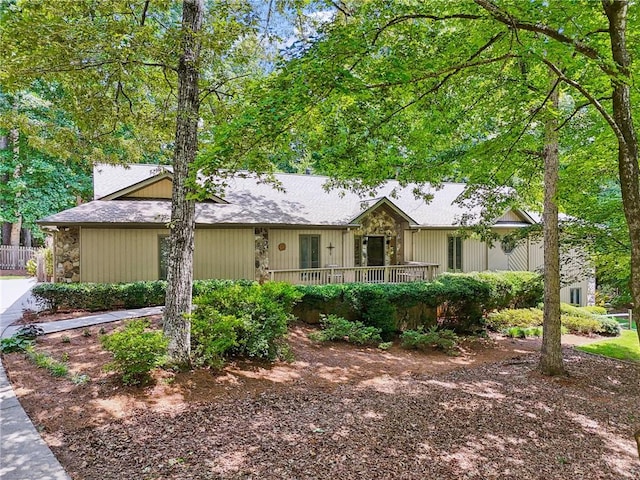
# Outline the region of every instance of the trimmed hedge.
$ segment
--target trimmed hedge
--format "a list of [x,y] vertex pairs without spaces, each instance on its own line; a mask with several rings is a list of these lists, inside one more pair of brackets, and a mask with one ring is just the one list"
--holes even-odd
[[294,314],[308,323],[317,323],[321,315],[333,314],[381,329],[383,339],[389,339],[395,332],[426,326],[438,325],[460,332],[476,331],[483,328],[483,317],[485,313],[494,309],[516,306],[533,306],[540,302],[542,294],[542,280],[539,276],[530,272],[506,272],[501,273],[446,274],[439,276],[434,282],[414,282],[398,284],[338,284],[296,287],[303,293],[303,298],[294,309]]
[[[110,310],[122,308],[137,308],[164,305],[165,301],[166,281],[142,281],[130,283],[47,283],[38,285],[31,290],[38,305],[53,312],[61,310],[82,310],[93,311]],[[193,286],[193,296],[197,296],[206,294],[224,287],[232,285],[248,286],[256,282],[244,280],[233,281],[229,280],[195,280]]]

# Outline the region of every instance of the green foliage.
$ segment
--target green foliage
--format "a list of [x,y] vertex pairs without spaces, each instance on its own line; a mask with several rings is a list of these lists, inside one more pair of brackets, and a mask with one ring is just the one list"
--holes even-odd
[[447,329],[438,329],[435,325],[426,330],[421,328],[417,330],[407,330],[401,334],[402,347],[408,349],[413,349],[424,350],[434,348],[442,350],[449,354],[454,353],[458,342],[458,338],[454,331]]
[[391,342],[383,342],[378,345],[378,348],[381,350],[386,351],[392,348],[393,346],[393,342],[389,341]]
[[619,322],[614,319],[605,317],[597,318],[600,324],[598,331],[599,334],[606,336],[619,336],[622,330]]
[[585,335],[599,333],[602,324],[596,319],[583,316],[575,316],[566,314],[561,316],[562,325],[568,329],[572,333]]
[[238,338],[242,333],[246,324],[244,319],[231,315],[223,315],[214,308],[206,306],[198,307],[197,314],[191,314],[191,350],[194,366],[206,366],[214,368],[221,368],[224,364],[226,358],[234,348],[238,346]]
[[460,331],[475,331],[481,328],[483,314],[491,309],[523,304],[534,305],[539,301],[540,277],[529,272],[507,272],[487,274],[448,274],[442,275],[432,282],[414,282],[398,284],[338,284],[295,287],[304,295],[296,310],[302,318],[307,311],[318,311],[322,314],[334,314],[381,329],[381,334],[384,339],[391,338],[397,331],[402,329],[402,323],[409,314],[409,309],[420,307],[432,311],[431,316],[421,318],[421,323],[436,323],[435,312],[439,307],[439,316],[447,327]]
[[[93,311],[110,310],[120,308],[138,308],[163,305],[165,301],[166,281],[144,281],[129,283],[106,284],[100,283],[46,283],[35,286],[32,291],[38,305],[54,312],[60,310],[84,310]],[[233,281],[229,280],[195,280],[193,286],[193,296],[201,295],[231,285],[251,285],[256,282],[244,280]]]
[[127,322],[124,329],[101,337],[102,347],[113,354],[113,360],[107,367],[108,369],[122,374],[122,380],[125,385],[134,385],[142,383],[147,380],[152,369],[163,364],[167,352],[168,340],[161,331],[148,331],[150,324],[148,320],[140,319]]
[[321,322],[322,326],[322,331],[312,333],[309,337],[313,340],[322,342],[327,341],[345,341],[349,343],[360,344],[358,345],[381,343],[381,329],[373,326],[367,326],[361,322],[357,321],[353,322],[335,315],[322,316]]
[[543,335],[543,327],[529,327],[525,328],[521,327],[511,327],[503,330],[503,334],[508,337],[513,338],[517,338],[540,337]]
[[536,308],[531,308],[527,309],[506,309],[491,313],[486,320],[486,326],[495,331],[501,331],[509,327],[519,327],[523,328],[539,326],[543,324],[543,311]]
[[0,352],[5,353],[20,352],[24,352],[30,347],[34,344],[33,340],[28,339],[15,335],[8,338],[4,338],[0,340]]
[[85,374],[73,374],[70,379],[73,384],[77,386],[84,385],[90,382],[90,380],[91,380],[89,376]]
[[269,282],[263,285],[253,284],[230,284],[222,288],[214,289],[194,299],[196,307],[192,315],[192,345],[196,363],[218,366],[229,356],[242,356],[272,360],[288,356],[288,347],[285,340],[293,306],[302,295],[290,284]]
[[49,278],[53,276],[53,249],[44,247],[39,249],[36,253],[35,257],[28,260],[25,267],[27,272],[30,276],[37,276],[37,258],[41,256],[44,258],[45,273]]
[[38,352],[32,346],[26,350],[27,357],[39,368],[47,369],[53,377],[66,377],[68,374],[68,367],[65,362],[59,362],[49,355],[43,352]]
[[583,311],[585,311],[595,315],[606,315],[607,313],[607,309],[603,307],[599,306],[584,306],[586,307],[581,307]]

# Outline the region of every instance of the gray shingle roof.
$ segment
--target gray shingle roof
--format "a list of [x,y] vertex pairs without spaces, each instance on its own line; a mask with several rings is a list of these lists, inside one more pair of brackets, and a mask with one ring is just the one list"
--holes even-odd
[[[429,227],[456,226],[462,214],[477,213],[461,207],[455,201],[465,188],[465,184],[453,183],[444,184],[440,190],[427,186],[421,190],[434,196],[430,203],[414,195],[415,186],[400,187],[396,181],[389,181],[377,189],[374,195],[364,198],[352,192],[341,190],[325,190],[327,177],[312,175],[277,174],[276,178],[281,184],[282,190],[274,189],[272,185],[260,182],[253,178],[231,178],[224,198],[230,205],[208,202],[198,203],[195,221],[199,224],[256,224],[321,226],[326,225],[348,225],[365,210],[382,198],[386,198],[420,226]],[[95,200],[88,203],[42,219],[41,224],[58,225],[78,223],[147,223],[162,224],[168,222],[170,215],[170,202],[166,200]],[[161,171],[157,165],[133,165],[128,168],[120,166],[100,165],[95,168],[94,179],[95,198],[98,199],[156,175]],[[394,190],[397,196],[391,197]]]

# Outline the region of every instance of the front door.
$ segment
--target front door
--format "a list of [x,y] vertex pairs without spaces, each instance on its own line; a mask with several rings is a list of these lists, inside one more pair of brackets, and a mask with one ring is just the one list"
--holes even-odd
[[367,243],[367,266],[385,266],[385,238],[381,236],[369,236]]

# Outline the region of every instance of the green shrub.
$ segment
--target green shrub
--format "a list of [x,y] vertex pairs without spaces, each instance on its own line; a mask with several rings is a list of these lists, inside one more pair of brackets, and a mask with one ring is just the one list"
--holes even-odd
[[383,342],[378,345],[378,348],[384,351],[386,351],[392,348],[393,344],[392,340],[388,342]]
[[191,342],[193,362],[195,366],[207,366],[221,369],[227,356],[238,344],[238,339],[245,327],[245,320],[231,315],[223,315],[212,307],[206,306],[200,306],[197,315],[191,315]]
[[20,352],[24,352],[35,343],[32,340],[15,335],[8,338],[4,338],[0,340],[0,352],[5,353]]
[[[165,301],[166,281],[144,281],[128,283],[105,284],[99,283],[48,283],[35,286],[32,291],[38,305],[51,311],[66,310],[86,310],[90,311],[111,310],[118,308],[139,308],[163,305]],[[196,280],[193,284],[193,296],[201,295],[233,285],[249,286],[256,282],[241,280]]]
[[101,337],[101,342],[104,348],[113,354],[113,360],[106,368],[122,374],[122,380],[125,385],[133,385],[141,383],[148,379],[150,371],[165,361],[168,344],[168,340],[160,331],[149,331],[150,321],[143,319],[138,319],[127,322],[124,329]]
[[446,274],[439,276],[434,282],[412,282],[397,284],[339,284],[312,286],[296,286],[303,296],[295,311],[302,318],[317,319],[319,314],[333,314],[355,321],[360,321],[369,326],[374,326],[381,329],[383,338],[389,339],[408,324],[418,326],[435,325],[438,316],[444,326],[461,332],[481,330],[483,314],[493,309],[514,306],[533,306],[540,300],[542,290],[540,276],[529,272],[503,272],[505,273]]
[[608,336],[617,336],[621,335],[622,330],[619,322],[614,319],[606,317],[601,317],[596,319],[600,324],[598,331],[601,335]]
[[586,307],[581,307],[582,310],[590,313],[596,315],[606,315],[607,313],[607,309],[603,307],[599,306],[584,306]]
[[50,248],[42,247],[36,252],[36,256],[27,261],[25,268],[29,276],[37,276],[37,256],[44,256],[45,273],[49,278],[53,276],[53,250]]
[[562,325],[568,329],[571,333],[580,334],[592,334],[597,333],[600,329],[601,323],[596,319],[582,316],[562,315],[561,319]]
[[381,342],[381,329],[371,326],[367,326],[358,321],[353,322],[334,315],[323,316],[321,321],[323,329],[321,331],[312,333],[309,337],[316,341],[344,341],[357,344],[373,344]]
[[[220,352],[221,358],[228,356],[245,356],[273,360],[288,355],[288,347],[285,340],[293,306],[302,295],[292,286],[285,283],[269,283],[262,285],[254,283],[248,285],[230,284],[224,287],[213,289],[194,300],[196,306],[191,320],[196,324],[196,333],[192,337],[192,341],[196,347],[196,352],[208,351],[207,343],[216,338],[220,343],[210,351],[212,360],[216,358],[215,354],[225,345],[229,347]],[[202,363],[209,363],[208,359],[203,359]]]
[[535,308],[531,308],[527,309],[507,309],[491,313],[486,320],[486,326],[495,331],[502,331],[510,327],[519,327],[524,328],[542,325],[543,321],[543,311]]
[[526,338],[526,335],[525,328],[519,327],[509,327],[503,331],[504,335],[510,338]]
[[420,328],[417,330],[407,330],[401,334],[401,347],[409,349],[416,349],[423,350],[431,348],[441,349],[447,353],[453,353],[457,344],[458,338],[453,330],[445,329],[438,329],[435,325],[426,330]]

